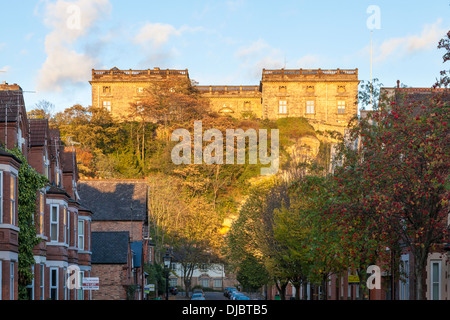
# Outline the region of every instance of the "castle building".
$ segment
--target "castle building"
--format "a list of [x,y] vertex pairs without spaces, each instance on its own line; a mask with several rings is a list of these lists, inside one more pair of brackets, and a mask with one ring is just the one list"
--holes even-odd
[[[357,115],[358,69],[337,69],[333,70],[311,69],[277,69],[271,70],[263,69],[260,85],[215,86],[201,85],[196,86],[202,95],[209,100],[211,110],[223,114],[227,114],[237,118],[279,119],[285,117],[306,117],[316,130],[335,130],[343,133],[350,119]],[[128,112],[130,103],[138,105],[146,97],[146,89],[156,81],[171,80],[189,80],[188,70],[162,70],[158,68],[143,70],[120,70],[115,67],[109,70],[92,70],[92,106],[107,108],[113,115],[122,116]]]

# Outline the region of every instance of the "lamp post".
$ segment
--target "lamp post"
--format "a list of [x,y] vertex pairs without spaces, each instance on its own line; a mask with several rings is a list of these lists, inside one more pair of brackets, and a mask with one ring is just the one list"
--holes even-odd
[[166,280],[166,300],[168,300],[169,290],[168,291],[169,274],[172,258],[168,250],[163,258],[165,272]]

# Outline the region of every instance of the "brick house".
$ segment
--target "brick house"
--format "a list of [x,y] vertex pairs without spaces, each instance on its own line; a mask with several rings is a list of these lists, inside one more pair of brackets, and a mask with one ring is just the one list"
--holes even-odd
[[[21,87],[4,83],[0,87],[0,138],[9,150],[18,145],[30,165],[40,174],[48,178],[49,184],[36,193],[36,211],[34,219],[36,227],[36,237],[41,240],[33,250],[35,264],[31,267],[35,278],[27,288],[29,300],[59,299],[90,299],[89,292],[79,289],[69,289],[66,284],[69,266],[76,266],[79,270],[79,276],[90,276],[91,261],[90,242],[90,223],[92,212],[81,205],[75,188],[78,178],[76,164],[73,157],[64,156],[68,152],[62,144],[58,130],[50,130],[47,119],[28,119]],[[0,300],[9,300],[18,299],[18,271],[17,267],[18,255],[18,200],[19,189],[17,177],[21,163],[16,157],[0,149],[0,198],[10,200],[1,202],[0,213]]]
[[100,290],[93,292],[93,300],[125,300],[127,297],[127,288],[133,283],[132,270],[132,257],[129,234],[129,231],[94,231],[92,234],[92,274],[99,278],[100,284]]
[[[79,180],[79,195],[83,200],[83,204],[88,206],[95,213],[92,218],[92,276],[99,277],[100,283],[100,290],[93,295],[93,299],[124,299],[134,292],[134,299],[144,299],[143,287],[145,283],[145,274],[143,270],[144,264],[150,262],[151,256],[150,247],[148,239],[147,210],[147,185],[145,180],[95,179]],[[121,245],[114,249],[122,252],[115,252],[110,254],[118,254],[122,259],[113,263],[106,258],[98,258],[107,256],[106,249],[98,245],[97,241],[106,241],[105,238],[124,242],[126,232],[129,246]],[[121,279],[119,283],[113,284],[111,279]],[[106,274],[112,271],[116,274]],[[128,260],[124,262],[126,256]]]

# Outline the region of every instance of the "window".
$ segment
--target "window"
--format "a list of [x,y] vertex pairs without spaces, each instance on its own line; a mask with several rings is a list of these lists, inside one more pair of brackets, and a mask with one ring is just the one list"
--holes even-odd
[[345,101],[343,100],[339,100],[338,102],[337,100],[338,112],[339,113],[345,113]]
[[11,174],[10,179],[10,223],[13,225],[15,225],[15,217],[16,197],[16,178],[15,176]]
[[68,246],[70,244],[69,239],[70,241],[70,233],[69,226],[70,228],[69,221],[70,221],[69,216],[69,212],[67,208],[68,207],[63,207],[63,217],[64,221],[65,237],[65,242]]
[[63,277],[64,281],[63,285],[64,291],[64,300],[68,300],[70,298],[68,293],[67,278],[68,278],[67,267],[64,267],[63,272]]
[[44,300],[45,288],[44,283],[45,266],[44,264],[40,264],[40,300]]
[[84,221],[82,220],[78,220],[78,247],[80,250],[84,250]]
[[136,87],[136,92],[139,93],[143,93],[144,92],[144,88],[142,87],[138,87],[137,89]]
[[315,110],[314,112],[314,101],[307,101],[306,106],[306,113],[309,114],[314,114]]
[[80,271],[79,274],[79,288],[81,288],[77,290],[77,300],[84,300],[84,291],[82,287],[84,274],[84,271]]
[[45,147],[45,153],[43,157],[44,171],[44,176],[47,178],[49,178],[49,167],[50,163],[48,159],[48,154],[46,146]]
[[50,230],[50,238],[52,242],[57,242],[58,240],[58,228],[59,222],[58,224],[59,216],[59,206],[57,205],[52,205],[51,207],[51,211]]
[[3,223],[3,171],[0,171],[0,224]]
[[53,300],[58,300],[58,268],[51,268],[50,271],[50,299]]
[[110,113],[111,111],[111,102],[109,101],[103,101],[103,107],[106,108]]
[[409,300],[409,259],[408,255],[403,255],[401,256],[400,267],[400,279],[399,292],[399,296],[400,300]]
[[279,103],[279,114],[287,114],[287,101],[283,100],[280,100]]
[[201,279],[201,286],[205,288],[208,288],[209,286],[209,279]]
[[14,262],[11,262],[10,265],[10,300],[14,300],[14,288],[15,290],[14,281],[15,281],[14,276]]
[[103,86],[103,92],[104,94],[108,94],[111,93],[111,87],[109,86]]
[[33,266],[32,264],[31,269],[33,276],[33,278],[30,285],[27,285],[26,288],[29,301],[30,300],[34,300],[34,268],[34,264]]
[[441,284],[440,285],[441,271],[441,262],[439,261],[432,261],[431,264],[431,300],[440,300]]
[[177,286],[177,278],[170,278],[169,281],[169,286],[173,287]]
[[39,233],[42,235],[44,235],[44,205],[45,207],[44,199],[44,195],[41,191],[39,201],[40,201],[39,206],[39,212],[40,210],[39,217]]
[[213,286],[214,284],[214,288],[221,288],[222,286],[222,279],[214,279]]

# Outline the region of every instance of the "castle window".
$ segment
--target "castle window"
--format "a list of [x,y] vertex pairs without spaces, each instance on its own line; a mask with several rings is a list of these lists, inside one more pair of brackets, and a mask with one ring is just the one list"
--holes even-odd
[[339,100],[338,102],[337,100],[338,113],[342,114],[345,113],[345,101],[343,100]]
[[307,101],[306,106],[306,113],[309,114],[313,114],[315,113],[314,106],[314,101]]
[[103,107],[106,108],[110,113],[111,111],[111,102],[109,101],[103,101]]
[[285,100],[280,100],[279,103],[279,114],[287,114],[287,101]]
[[111,93],[111,87],[109,86],[103,86],[103,92],[104,94],[108,94]]
[[142,87],[138,87],[136,90],[137,93],[143,93],[144,92],[144,88]]

